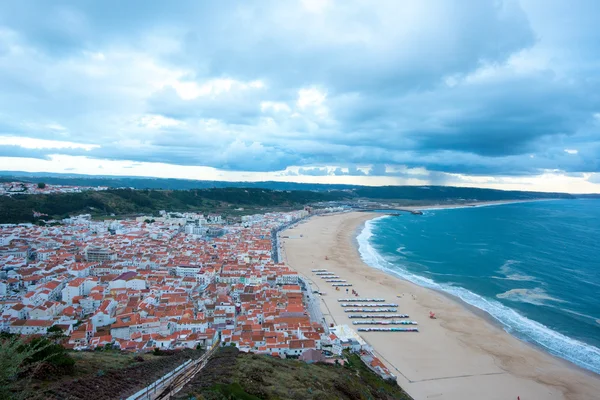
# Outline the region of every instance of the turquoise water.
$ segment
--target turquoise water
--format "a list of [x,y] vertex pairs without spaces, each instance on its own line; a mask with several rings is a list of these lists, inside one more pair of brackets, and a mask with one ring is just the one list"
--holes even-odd
[[459,297],[466,302],[487,312],[502,324],[506,331],[526,341],[539,345],[551,353],[600,374],[600,200],[559,200],[527,203],[517,203],[493,206],[424,211],[424,216],[403,214],[399,217],[386,216],[368,222],[358,237],[359,249],[364,260],[373,267],[384,269],[420,285],[444,291]]

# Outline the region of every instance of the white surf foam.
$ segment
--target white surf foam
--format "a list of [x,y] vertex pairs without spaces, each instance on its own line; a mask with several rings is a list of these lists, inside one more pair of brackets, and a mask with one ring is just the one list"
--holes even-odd
[[359,252],[364,262],[372,267],[379,269],[421,286],[446,292],[459,298],[469,304],[486,312],[502,324],[506,331],[524,340],[532,342],[545,348],[552,354],[558,356],[596,373],[600,374],[600,349],[571,338],[553,330],[542,324],[527,318],[496,300],[486,298],[461,287],[438,283],[428,278],[410,273],[400,265],[390,263],[382,256],[377,251],[370,243],[370,239],[373,235],[372,230],[374,225],[384,217],[380,217],[366,222],[362,231],[357,237]]
[[402,256],[409,256],[413,254],[411,251],[406,250],[406,247],[402,246],[400,246],[400,247],[396,249],[396,252]]
[[537,281],[534,277],[521,273],[511,266],[521,263],[519,261],[513,260],[508,260],[500,267],[499,272],[506,276],[504,277],[491,276],[494,279],[508,280],[517,281]]
[[546,291],[541,288],[535,288],[531,289],[525,288],[515,288],[507,291],[496,295],[497,298],[518,302],[522,302],[531,304],[536,305],[546,305],[546,302],[549,301],[561,303],[566,303],[566,301],[552,297],[553,296],[548,295]]

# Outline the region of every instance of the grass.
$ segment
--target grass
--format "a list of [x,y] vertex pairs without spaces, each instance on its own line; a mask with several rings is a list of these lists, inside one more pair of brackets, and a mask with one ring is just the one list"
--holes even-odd
[[401,399],[408,400],[412,399],[394,382],[387,382],[369,370],[357,356],[351,355],[347,366],[343,366],[321,363],[309,364],[296,360],[274,358],[269,356],[240,353],[234,348],[222,348],[209,363],[201,375],[190,383],[177,396],[181,399],[192,398],[210,400],[221,400],[228,399],[251,400],[261,399],[270,400],[322,400],[345,399],[350,400]]
[[76,361],[75,377],[85,376],[98,373],[98,371],[104,371],[125,368],[139,362],[134,359],[137,357],[142,357],[146,361],[152,360],[154,356],[147,354],[135,355],[137,354],[122,353],[118,351],[102,351],[86,352],[74,351],[69,353]]
[[75,361],[75,373],[42,381],[33,381],[31,387],[33,391],[31,399],[47,399],[108,399],[124,398],[149,384],[181,364],[187,359],[200,356],[201,352],[190,350],[179,351],[159,356],[148,354],[136,354],[122,353],[116,350],[107,350],[103,351],[83,352],[70,352]]
[[242,387],[237,383],[233,383],[228,385],[222,384],[216,384],[213,389],[215,392],[227,397],[227,398],[231,398],[243,400],[261,400],[260,398],[250,394],[246,393]]
[[[56,386],[62,383],[93,376],[98,376],[112,370],[119,370],[140,363],[134,359],[138,356],[130,353],[122,353],[116,350],[108,351],[96,351],[92,352],[70,351],[68,353],[75,361],[75,366],[74,373],[69,375],[57,375],[49,379],[40,380],[35,378],[31,383],[32,387],[37,391]],[[153,355],[147,354],[139,355],[146,361],[152,360]]]

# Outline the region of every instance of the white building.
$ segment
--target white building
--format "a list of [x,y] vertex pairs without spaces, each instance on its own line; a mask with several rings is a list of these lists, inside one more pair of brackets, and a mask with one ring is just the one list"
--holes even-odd
[[33,320],[31,319],[24,321],[23,325],[12,326],[9,330],[12,333],[16,333],[24,335],[41,334],[46,334],[48,329],[53,325],[53,320]]
[[95,328],[112,324],[116,319],[111,316],[113,313],[117,303],[113,300],[105,300],[94,314],[90,319],[92,323]]
[[202,267],[200,266],[180,266],[176,267],[175,272],[177,276],[189,277],[193,277],[195,278],[200,272]]
[[72,303],[75,296],[84,296],[84,278],[77,278],[69,282],[63,290],[62,288],[62,301],[70,305]]
[[191,224],[187,224],[186,226],[185,224],[185,233],[188,234],[198,235],[202,235],[206,233],[207,228],[200,225]]

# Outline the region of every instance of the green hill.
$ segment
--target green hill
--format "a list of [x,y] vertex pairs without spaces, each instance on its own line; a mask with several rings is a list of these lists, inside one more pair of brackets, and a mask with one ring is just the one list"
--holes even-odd
[[[203,369],[174,396],[168,398],[184,400],[340,400],[413,400],[395,382],[384,380],[367,368],[356,354],[345,353],[345,365],[324,363],[308,364],[298,360],[277,358],[240,352],[237,348],[229,346],[217,349]],[[56,354],[73,362],[70,369],[58,368],[54,359],[45,353],[27,365],[20,364],[23,357],[18,360],[13,360],[24,348],[12,346],[10,339],[0,339],[0,349],[4,355],[13,356],[4,360],[0,376],[0,399],[110,399],[125,398],[152,383],[187,360],[197,358],[204,353],[200,350],[188,350],[141,354],[123,353],[117,350],[107,349],[90,352],[65,351],[60,345],[54,345]],[[10,370],[11,362],[16,369]]]
[[32,195],[0,196],[0,223],[35,222],[33,211],[45,214],[50,218],[62,218],[72,215],[87,213],[98,216],[145,214],[155,213],[160,210],[179,211],[218,212],[235,213],[236,208],[247,208],[246,213],[262,208],[273,208],[286,209],[299,208],[308,203],[343,199],[348,195],[341,192],[281,191],[252,188],[219,188],[213,189],[179,190],[148,190],[114,189],[103,191],[90,191],[75,193]]
[[321,363],[309,364],[295,360],[284,360],[263,355],[256,355],[239,352],[235,347],[223,347],[216,353],[202,371],[177,394],[175,398],[185,400],[192,398],[208,400],[327,400],[341,399],[346,400],[371,400],[412,399],[394,382],[385,381],[369,370],[356,354],[348,355],[348,361],[344,366]]

